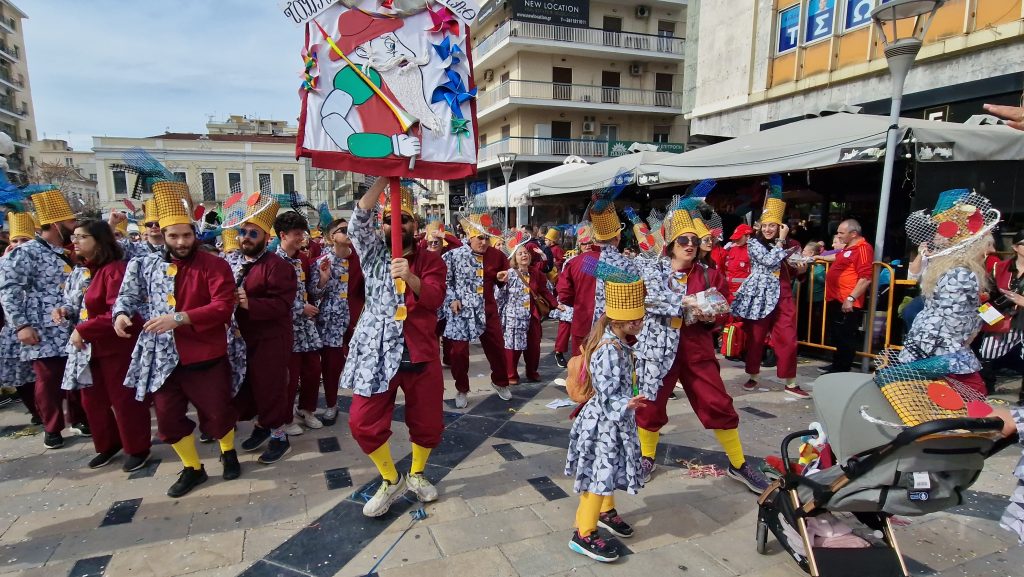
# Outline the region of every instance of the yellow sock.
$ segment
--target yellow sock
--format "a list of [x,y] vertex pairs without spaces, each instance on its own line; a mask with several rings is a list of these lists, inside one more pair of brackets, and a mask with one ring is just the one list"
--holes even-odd
[[737,468],[741,467],[744,463],[745,459],[738,429],[731,429],[727,430],[714,430],[715,435],[725,451],[732,467]]
[[182,461],[184,466],[198,471],[202,466],[196,445],[194,435],[190,434],[172,445],[172,447]]
[[638,434],[641,447],[642,456],[654,459],[656,454],[657,445],[661,434],[657,431],[653,431],[638,427]]
[[580,503],[577,512],[576,521],[578,532],[581,537],[585,537],[596,531],[601,507],[604,500],[603,496],[593,494],[588,492],[585,492],[580,495]]
[[421,446],[415,443],[412,443],[412,462],[410,472],[414,474],[422,473],[425,469],[427,461],[432,449]]
[[615,509],[615,503],[613,495],[609,495],[603,497],[600,509],[600,513],[605,513],[614,509]]
[[392,458],[389,442],[386,442],[367,456],[374,462],[383,479],[392,483],[397,482],[399,475]]
[[234,448],[235,429],[233,428],[221,438],[219,440],[220,449],[222,453],[235,449]]

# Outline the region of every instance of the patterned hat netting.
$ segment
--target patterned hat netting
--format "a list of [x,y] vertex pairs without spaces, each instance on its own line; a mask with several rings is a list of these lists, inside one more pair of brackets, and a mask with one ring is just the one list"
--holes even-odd
[[658,226],[652,227],[646,222],[642,220],[632,207],[627,207],[624,211],[627,218],[632,224],[632,229],[637,242],[640,253],[647,258],[656,258],[660,256],[664,248],[665,243],[661,231],[661,223],[658,221]]
[[[901,427],[914,426],[931,420],[960,417],[982,418],[992,412],[984,396],[969,386],[949,376],[950,372],[950,358],[946,356],[937,356],[899,365],[896,350],[890,349],[883,352],[876,361],[877,370],[872,378],[903,422],[898,424],[877,422],[888,426]],[[866,413],[867,407],[861,407],[862,416],[869,421],[876,422]]]
[[492,211],[487,207],[485,194],[475,194],[472,201],[460,216],[459,221],[467,238],[478,236],[485,236],[501,238],[506,227],[503,212],[499,210]]
[[591,196],[591,201],[586,212],[591,223],[594,238],[599,241],[609,240],[619,234],[623,227],[617,215],[614,202],[627,186],[633,182],[633,173],[621,169],[613,178],[610,186],[593,192]]
[[905,225],[908,241],[915,246],[926,245],[927,258],[934,258],[968,250],[974,242],[980,240],[998,224],[1001,216],[999,211],[993,207],[987,198],[967,189],[954,189],[941,193],[935,207],[932,211],[923,210],[915,211],[908,216]]
[[532,239],[532,235],[520,229],[508,229],[503,232],[501,236],[501,243],[498,248],[509,258],[512,258],[518,248],[524,245]]

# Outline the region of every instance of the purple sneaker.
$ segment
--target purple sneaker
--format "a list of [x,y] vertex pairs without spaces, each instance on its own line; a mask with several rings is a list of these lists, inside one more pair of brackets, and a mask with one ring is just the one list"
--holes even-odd
[[769,483],[767,479],[759,470],[754,467],[747,460],[739,469],[735,468],[730,465],[727,471],[728,476],[746,485],[750,490],[756,494],[760,494],[768,487]]

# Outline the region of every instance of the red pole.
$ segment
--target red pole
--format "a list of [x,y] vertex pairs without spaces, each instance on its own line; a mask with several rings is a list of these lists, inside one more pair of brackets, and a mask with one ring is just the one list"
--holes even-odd
[[[393,258],[401,258],[404,254],[402,239],[403,235],[401,203],[401,179],[397,177],[390,177],[390,191],[391,245]],[[396,312],[395,319],[400,321],[405,320],[408,313],[403,299]],[[395,284],[398,294],[404,297],[406,285],[402,279],[396,279]]]

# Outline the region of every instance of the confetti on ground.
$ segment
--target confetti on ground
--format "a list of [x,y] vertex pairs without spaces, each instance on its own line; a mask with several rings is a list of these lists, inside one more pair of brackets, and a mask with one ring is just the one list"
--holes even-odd
[[675,462],[687,470],[689,478],[693,479],[716,478],[721,477],[725,475],[725,471],[715,465],[704,465],[696,461],[692,461],[684,459],[679,459]]

